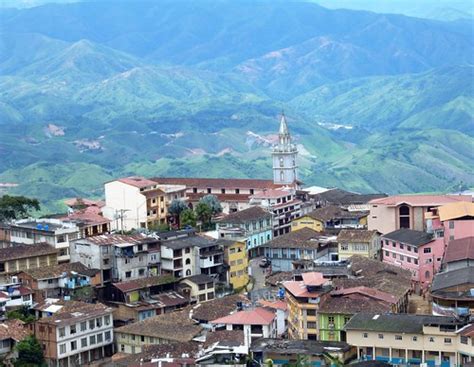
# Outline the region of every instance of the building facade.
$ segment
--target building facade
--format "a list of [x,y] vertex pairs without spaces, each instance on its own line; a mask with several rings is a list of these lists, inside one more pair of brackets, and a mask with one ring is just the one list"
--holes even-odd
[[296,162],[298,151],[296,146],[292,142],[285,115],[283,113],[280,120],[280,124],[278,138],[278,144],[273,147],[272,155],[273,163],[273,180],[275,184],[288,185],[292,185],[297,183],[297,162]]
[[68,262],[70,259],[69,248],[71,242],[81,237],[81,231],[77,224],[73,221],[56,219],[24,219],[16,222],[10,226],[11,232],[11,241],[17,243],[27,244],[46,243],[52,246],[58,250],[58,262]]
[[339,260],[346,260],[355,254],[373,259],[380,259],[381,251],[380,239],[377,231],[372,231],[360,229],[361,230],[356,230],[343,229],[337,236]]
[[249,283],[249,276],[248,272],[249,260],[245,242],[234,241],[230,240],[218,240],[219,245],[223,246],[224,252],[224,263],[228,266],[227,275],[227,279],[234,289],[241,289]]
[[216,222],[216,228],[218,232],[218,237],[224,239],[243,241],[246,245],[247,250],[251,257],[261,255],[260,247],[273,238],[273,224],[272,213],[258,206],[254,206],[237,212],[232,213]]

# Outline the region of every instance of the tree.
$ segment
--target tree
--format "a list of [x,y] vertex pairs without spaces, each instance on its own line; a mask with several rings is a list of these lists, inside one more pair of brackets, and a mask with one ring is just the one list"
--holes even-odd
[[204,227],[208,227],[210,224],[212,217],[212,210],[206,203],[201,200],[196,206],[195,210],[197,219],[201,221],[203,223]]
[[181,227],[189,226],[194,227],[196,226],[196,216],[194,212],[190,209],[188,208],[181,212],[180,215],[179,219]]
[[223,209],[222,208],[221,204],[215,195],[213,195],[209,194],[201,198],[201,199],[199,203],[203,203],[207,205],[211,210],[213,216],[214,216],[221,213]]
[[188,209],[188,207],[184,201],[180,199],[174,199],[171,203],[168,209],[168,213],[173,216],[178,227],[179,229],[180,223],[180,217],[181,213],[187,209]]
[[35,317],[34,315],[30,313],[29,308],[26,306],[22,306],[24,307],[15,310],[9,311],[6,313],[7,319],[17,319],[22,321],[26,323],[30,323],[35,321]]
[[16,345],[16,349],[18,353],[18,357],[14,363],[15,367],[26,367],[41,366],[45,365],[44,357],[41,345],[35,337],[31,335],[27,337]]
[[40,205],[37,199],[32,199],[22,196],[13,196],[5,195],[0,198],[0,221],[20,219],[28,217],[31,210],[40,210]]

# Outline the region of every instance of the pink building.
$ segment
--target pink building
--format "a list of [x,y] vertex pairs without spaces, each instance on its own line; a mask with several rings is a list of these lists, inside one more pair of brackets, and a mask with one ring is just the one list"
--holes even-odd
[[447,246],[450,241],[474,236],[474,203],[470,202],[457,202],[443,205],[437,208],[433,208],[426,216],[426,223],[427,231],[434,233],[436,237],[443,237],[445,246]]
[[472,204],[472,197],[465,195],[398,195],[372,200],[369,202],[370,208],[370,214],[368,217],[368,230],[377,230],[382,233],[389,233],[402,228],[406,228],[421,231],[426,230],[426,219],[431,216],[431,211],[435,208],[446,205],[446,204],[463,202]]
[[412,273],[412,277],[413,285],[423,288],[427,288],[432,282],[434,274],[438,272],[441,266],[445,248],[443,238],[436,238],[430,233],[403,228],[383,235],[381,238],[383,257],[383,262],[404,268]]

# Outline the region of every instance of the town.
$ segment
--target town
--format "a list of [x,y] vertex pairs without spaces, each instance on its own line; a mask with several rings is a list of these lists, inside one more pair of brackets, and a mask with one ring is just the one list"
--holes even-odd
[[269,151],[273,161],[273,179],[178,178],[130,176],[104,183],[104,199],[72,198],[66,201],[68,213],[38,218],[3,214],[0,230],[0,266],[1,358],[4,366],[17,365],[27,354],[30,365],[64,366],[339,366],[474,366],[474,191],[439,194],[360,194],[335,188],[307,187],[298,178],[298,149],[293,140],[284,113],[279,120],[278,141]]

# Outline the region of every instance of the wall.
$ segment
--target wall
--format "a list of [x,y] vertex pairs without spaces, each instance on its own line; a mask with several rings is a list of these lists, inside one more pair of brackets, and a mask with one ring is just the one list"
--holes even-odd
[[123,220],[124,230],[129,230],[139,228],[142,223],[147,223],[147,216],[146,197],[140,193],[139,188],[117,181],[105,183],[105,197],[106,205],[109,209],[104,210],[104,214],[107,218],[112,220],[111,224],[113,229],[121,230],[121,220],[114,217],[115,212],[123,209],[128,211],[123,213]]
[[322,232],[324,230],[324,226],[322,222],[308,216],[304,216],[296,219],[291,222],[291,230],[294,231],[299,230],[303,228],[309,228],[314,230],[318,232]]
[[382,205],[379,204],[375,205],[370,205],[370,213],[368,217],[368,230],[376,230],[384,234],[389,233],[397,229],[396,217],[395,208]]
[[230,283],[234,289],[244,287],[248,283],[249,279],[247,270],[248,266],[248,258],[247,253],[244,242],[235,242],[234,244],[225,248],[225,258],[226,262],[230,267],[229,271],[230,277]]

